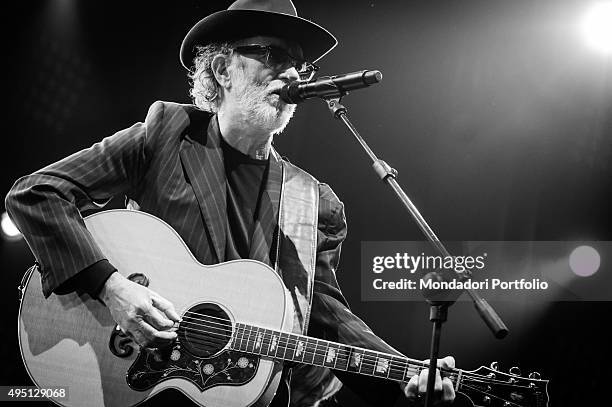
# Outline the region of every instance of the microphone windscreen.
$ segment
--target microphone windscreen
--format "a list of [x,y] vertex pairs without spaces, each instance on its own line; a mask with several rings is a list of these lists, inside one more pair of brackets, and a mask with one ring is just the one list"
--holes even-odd
[[366,71],[363,77],[364,84],[365,83],[369,85],[376,83],[381,82],[382,78],[382,74],[380,71],[376,70],[371,70],[373,71]]

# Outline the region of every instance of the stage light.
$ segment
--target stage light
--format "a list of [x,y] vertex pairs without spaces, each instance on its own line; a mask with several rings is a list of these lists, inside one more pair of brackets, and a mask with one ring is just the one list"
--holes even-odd
[[23,237],[6,212],[3,212],[1,216],[1,220],[0,222],[2,233],[3,238],[7,240],[12,241],[20,240]]
[[612,54],[612,2],[602,2],[593,4],[589,10],[585,14],[582,21],[582,30],[588,44],[594,49],[607,54]]
[[600,266],[601,260],[599,253],[593,247],[584,245],[573,250],[569,257],[569,264],[572,271],[577,275],[583,277],[587,277],[592,275],[597,272]]

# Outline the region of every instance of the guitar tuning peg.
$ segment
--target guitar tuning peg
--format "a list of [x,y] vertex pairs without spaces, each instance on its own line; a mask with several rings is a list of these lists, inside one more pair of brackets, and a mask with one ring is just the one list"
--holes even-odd
[[520,368],[515,366],[510,368],[509,373],[513,375],[520,376],[521,374]]
[[541,375],[537,372],[531,372],[528,377],[531,379],[539,380],[541,377]]
[[493,370],[498,371],[499,369],[499,363],[497,361],[493,361],[492,363],[491,361],[490,368]]

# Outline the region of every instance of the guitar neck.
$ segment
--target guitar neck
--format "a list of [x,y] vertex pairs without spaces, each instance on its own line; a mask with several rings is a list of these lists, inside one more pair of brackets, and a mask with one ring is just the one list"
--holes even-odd
[[[280,360],[323,367],[402,382],[408,382],[412,376],[416,375],[429,366],[422,362],[387,353],[379,352],[296,334],[272,330],[244,324],[238,322],[230,345],[233,350],[255,354]],[[458,369],[449,370],[448,376],[457,389],[461,381],[462,371]]]

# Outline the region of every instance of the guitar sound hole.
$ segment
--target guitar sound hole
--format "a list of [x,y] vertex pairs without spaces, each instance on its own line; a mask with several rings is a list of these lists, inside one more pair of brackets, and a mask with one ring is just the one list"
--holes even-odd
[[192,354],[198,357],[210,357],[223,349],[226,344],[230,341],[232,333],[232,324],[227,314],[217,304],[203,303],[195,306],[191,308],[184,314],[178,330],[179,339],[183,347]]

